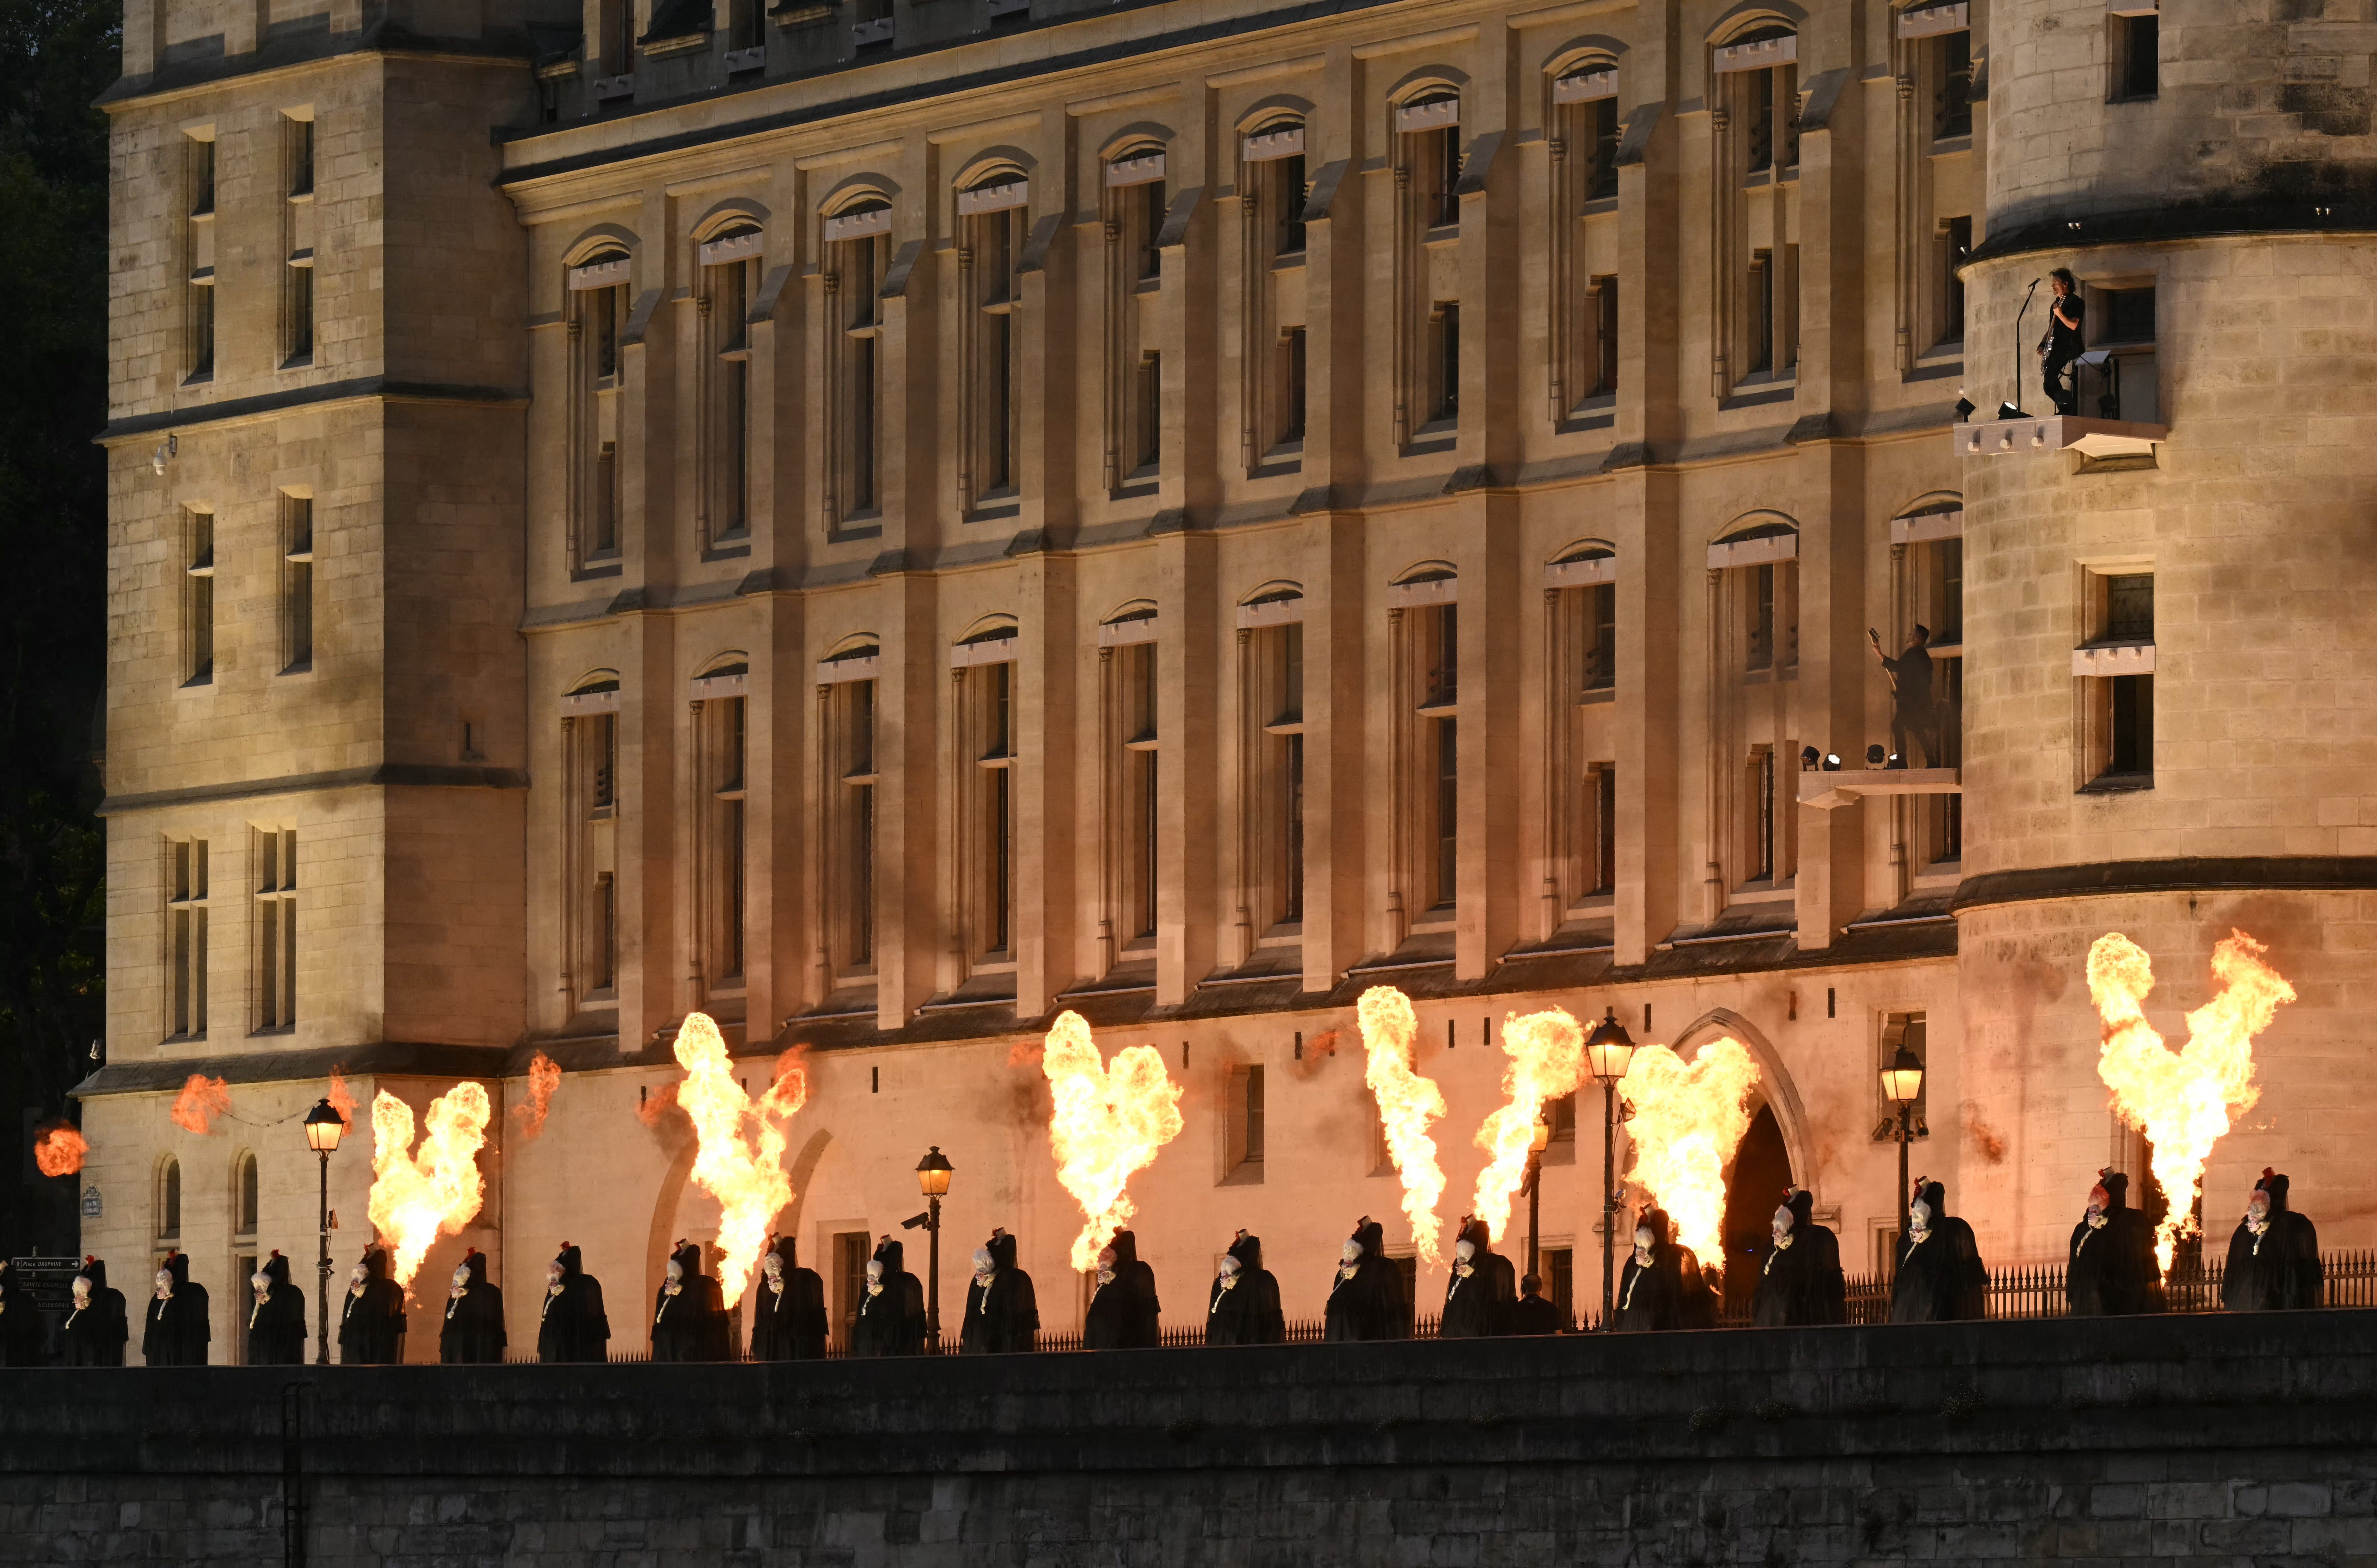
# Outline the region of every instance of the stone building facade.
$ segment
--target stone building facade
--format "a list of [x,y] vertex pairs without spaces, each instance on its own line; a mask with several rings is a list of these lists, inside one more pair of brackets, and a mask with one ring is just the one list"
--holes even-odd
[[[1762,1068],[1728,1232],[1757,1237],[1785,1180],[1810,1185],[1856,1270],[1883,1255],[1898,1203],[1877,1070],[1905,1044],[1929,1067],[1916,1152],[2000,1261],[2052,1259],[2099,1166],[2144,1164],[2105,1105],[2081,960],[2095,934],[2122,928],[2156,954],[2175,1038],[2232,925],[2264,940],[2302,996],[2261,1044],[2263,1099],[2214,1155],[2206,1206],[2218,1217],[2274,1162],[2340,1243],[2368,1241],[2359,957],[2372,932],[2368,503],[2369,50],[2354,0],[2135,4],[1395,0],[1267,10],[1247,0],[863,0],[839,5],[131,0],[115,140],[108,1063],[86,1087],[88,1247],[123,1257],[178,1244],[220,1290],[261,1247],[310,1256],[315,1173],[295,1124],[331,1069],[420,1106],[464,1076],[522,1095],[537,1051],[566,1069],[544,1130],[497,1129],[469,1243],[524,1285],[568,1238],[624,1304],[652,1289],[670,1241],[715,1225],[680,1126],[639,1123],[687,1012],[712,1013],[750,1064],[809,1045],[786,1223],[842,1301],[869,1245],[916,1205],[911,1168],[931,1143],[955,1161],[950,1245],[1015,1229],[1055,1328],[1077,1317],[1037,1073],[1010,1055],[1070,1006],[1111,1046],[1153,1041],[1183,1087],[1187,1130],[1134,1184],[1143,1244],[1184,1323],[1234,1229],[1265,1236],[1295,1315],[1317,1313],[1334,1247],[1356,1215],[1396,1212],[1351,1023],[1368,984],[1414,995],[1456,1214],[1483,1158],[1470,1134],[1500,1098],[1497,1020],[1552,1004],[1683,1048],[1731,1033]],[[1597,1297],[1599,1106],[1590,1088],[1546,1157],[1540,1241],[1559,1289]],[[2032,277],[2073,268],[2099,352],[2064,419],[2039,388]],[[1928,628],[1939,722],[1897,737],[1869,629],[1892,655]],[[364,1235],[363,1138],[330,1163],[341,1267]],[[167,1117],[189,1073],[227,1077],[234,1109],[202,1137]],[[1866,776],[1869,744],[1929,766]]]

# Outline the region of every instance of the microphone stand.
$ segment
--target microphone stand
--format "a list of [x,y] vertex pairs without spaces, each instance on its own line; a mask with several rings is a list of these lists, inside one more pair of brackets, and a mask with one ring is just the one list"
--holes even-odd
[[2020,381],[2022,366],[2021,354],[2023,344],[2023,323],[2040,280],[2035,278],[2027,290],[2023,305],[2018,312],[2014,331],[2015,342],[2015,385],[2013,397],[2008,403],[2018,415],[2022,414],[2020,388]]

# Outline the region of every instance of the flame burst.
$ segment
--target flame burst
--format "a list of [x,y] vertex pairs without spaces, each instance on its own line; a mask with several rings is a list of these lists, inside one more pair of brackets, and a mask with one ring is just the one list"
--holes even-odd
[[54,1177],[75,1174],[82,1169],[89,1145],[78,1130],[70,1124],[61,1123],[41,1132],[36,1139],[34,1152],[37,1165],[42,1176]]
[[782,1123],[802,1108],[807,1094],[806,1076],[794,1051],[780,1059],[772,1085],[754,1102],[732,1073],[724,1040],[711,1017],[698,1012],[688,1015],[676,1038],[674,1053],[687,1075],[675,1087],[675,1103],[685,1111],[696,1130],[698,1150],[690,1179],[720,1203],[722,1214],[716,1242],[717,1270],[726,1307],[735,1307],[748,1287],[776,1218],[795,1195],[782,1164],[788,1139]]
[[1575,1018],[1564,1010],[1557,1008],[1505,1020],[1501,1047],[1508,1059],[1501,1079],[1507,1103],[1488,1117],[1476,1134],[1475,1143],[1492,1157],[1477,1179],[1473,1212],[1487,1222],[1491,1239],[1499,1241],[1508,1224],[1512,1199],[1523,1182],[1535,1125],[1545,1102],[1573,1092],[1584,1077],[1583,1032]]
[[1677,1240],[1714,1267],[1721,1265],[1726,1170],[1750,1123],[1749,1098],[1761,1075],[1745,1046],[1728,1036],[1702,1044],[1690,1066],[1669,1047],[1650,1044],[1637,1049],[1620,1089],[1634,1111],[1627,1131],[1632,1155],[1624,1181],[1645,1191],[1672,1220]]
[[334,1064],[329,1075],[327,1099],[348,1130],[352,1129],[358,1106],[343,1076],[341,1064]]
[[230,1111],[231,1099],[227,1081],[220,1077],[209,1079],[202,1074],[193,1073],[186,1080],[171,1109],[171,1119],[176,1125],[199,1135],[210,1134],[213,1117]]
[[390,1249],[393,1277],[407,1288],[438,1234],[455,1235],[481,1210],[485,1184],[475,1161],[493,1111],[484,1085],[466,1080],[432,1101],[424,1119],[425,1127],[417,1155],[412,1151],[415,1123],[412,1108],[383,1088],[376,1093],[372,1107],[374,1179],[368,1200],[368,1217]]
[[2238,931],[2216,945],[2210,965],[2222,988],[2206,1004],[2186,1015],[2190,1037],[2185,1048],[2174,1054],[2144,1019],[2141,1004],[2155,984],[2148,954],[2120,933],[2107,933],[2091,945],[2086,968],[2089,990],[2103,1024],[2099,1073],[2119,1115],[2144,1131],[2152,1145],[2152,1169],[2169,1206],[2156,1233],[2160,1270],[2168,1276],[2180,1237],[2196,1231],[2193,1210],[2206,1160],[2216,1142],[2230,1129],[2232,1113],[2252,1108],[2260,1093],[2252,1082],[2252,1039],[2269,1026],[2279,1004],[2297,999],[2292,986],[2260,959],[2266,946]]
[[1433,1265],[1444,1262],[1438,1245],[1440,1227],[1435,1211],[1447,1184],[1427,1126],[1446,1114],[1447,1104],[1436,1083],[1413,1070],[1417,1021],[1409,1000],[1397,989],[1381,985],[1366,991],[1357,1003],[1357,1023],[1367,1052],[1366,1080],[1378,1104],[1389,1154],[1396,1167],[1404,1188],[1403,1204],[1419,1253]]
[[1060,1014],[1045,1039],[1040,1064],[1052,1090],[1051,1141],[1060,1182],[1082,1210],[1086,1219],[1069,1252],[1075,1270],[1094,1269],[1098,1253],[1136,1212],[1125,1190],[1130,1175],[1151,1164],[1160,1148],[1180,1134],[1185,1123],[1178,1109],[1181,1088],[1170,1081],[1159,1050],[1150,1045],[1130,1046],[1117,1052],[1110,1064],[1105,1063],[1084,1019],[1070,1010]]
[[532,1141],[540,1134],[549,1112],[550,1100],[561,1082],[561,1068],[540,1050],[534,1053],[528,1071],[528,1099],[513,1107],[512,1115],[520,1124],[520,1137],[522,1142]]

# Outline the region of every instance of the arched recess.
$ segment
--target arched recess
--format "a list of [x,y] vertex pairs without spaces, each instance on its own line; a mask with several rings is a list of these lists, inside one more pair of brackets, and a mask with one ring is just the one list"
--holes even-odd
[[620,678],[617,671],[610,669],[597,669],[587,672],[568,687],[567,695],[590,695],[620,691]]
[[1727,1008],[1709,1010],[1675,1037],[1677,1053],[1688,1056],[1707,1041],[1721,1037],[1734,1038],[1748,1050],[1760,1071],[1758,1097],[1773,1109],[1783,1134],[1795,1180],[1817,1194],[1820,1207],[1823,1194],[1816,1188],[1815,1140],[1794,1079],[1769,1039],[1744,1016]]
[[178,1244],[181,1233],[184,1193],[181,1165],[177,1158],[168,1155],[160,1163],[156,1170],[154,1191],[154,1237],[157,1241]]
[[[663,1173],[657,1192],[647,1240],[645,1302],[656,1298],[674,1243],[680,1236],[692,1236],[703,1227],[683,1228],[690,1217],[684,1213],[691,1170],[699,1155],[699,1142],[688,1133]],[[819,1127],[809,1134],[787,1172],[794,1194],[791,1204],[776,1217],[776,1234],[796,1234],[802,1222],[806,1197],[818,1164],[835,1141],[830,1132]],[[716,1229],[712,1222],[704,1240],[706,1253]],[[700,1205],[715,1208],[707,1194],[699,1194]],[[715,1267],[714,1254],[706,1257],[706,1266]]]

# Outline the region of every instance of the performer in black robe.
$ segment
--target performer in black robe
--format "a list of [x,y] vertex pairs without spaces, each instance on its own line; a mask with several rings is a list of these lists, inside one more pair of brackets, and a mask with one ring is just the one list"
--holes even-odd
[[206,1366],[210,1335],[209,1295],[204,1287],[190,1282],[188,1255],[172,1251],[155,1274],[153,1292],[145,1314],[143,1349],[145,1363],[152,1367]]
[[1331,1341],[1373,1341],[1409,1338],[1411,1332],[1411,1308],[1398,1267],[1384,1254],[1382,1226],[1365,1216],[1341,1249],[1341,1260],[1325,1309],[1325,1337]]
[[928,1328],[923,1284],[904,1268],[904,1245],[887,1233],[881,1237],[867,1265],[852,1336],[851,1353],[861,1356],[912,1356],[926,1353]]
[[440,1332],[440,1358],[442,1364],[501,1364],[508,1342],[501,1290],[487,1281],[485,1256],[473,1247],[454,1272]]
[[1098,1257],[1097,1286],[1085,1315],[1084,1349],[1156,1348],[1160,1343],[1160,1303],[1151,1265],[1138,1258],[1135,1233],[1128,1229],[1117,1231]]
[[1969,1224],[1945,1212],[1943,1184],[1919,1178],[1909,1208],[1908,1234],[1900,1242],[1888,1316],[1892,1324],[1977,1320],[1985,1315],[1988,1277]]
[[2153,1225],[2142,1211],[2126,1206],[2127,1174],[2107,1168],[2089,1194],[2088,1207],[2070,1238],[2066,1277],[2070,1316],[2082,1317],[2161,1313],[2165,1305]]
[[809,1360],[824,1359],[827,1332],[827,1320],[821,1278],[813,1271],[797,1266],[795,1239],[788,1235],[771,1239],[760,1260],[760,1277],[752,1292],[752,1322],[749,1344],[750,1360],[760,1361]]
[[651,1327],[651,1360],[656,1362],[692,1362],[727,1360],[723,1339],[724,1313],[719,1281],[702,1272],[701,1245],[681,1240],[668,1261],[665,1279],[656,1293]]
[[1538,1275],[1531,1274],[1523,1277],[1520,1283],[1521,1295],[1511,1308],[1510,1333],[1518,1336],[1553,1335],[1564,1331],[1562,1316],[1556,1303],[1542,1296],[1543,1283]]
[[1812,1221],[1812,1194],[1802,1189],[1792,1191],[1773,1218],[1773,1245],[1764,1261],[1753,1301],[1753,1323],[1763,1327],[1846,1324],[1845,1288],[1835,1232]]
[[2288,1203],[2289,1178],[2266,1167],[2256,1185],[2247,1211],[2229,1244],[2222,1290],[2223,1306],[2231,1311],[2274,1311],[2311,1309],[2324,1305],[2323,1274],[2314,1225],[2308,1217],[2291,1209]]
[[600,1280],[584,1273],[580,1248],[564,1241],[557,1255],[548,1266],[548,1281],[540,1313],[538,1355],[543,1364],[600,1363],[607,1362],[607,1343],[610,1334]]
[[1209,1347],[1284,1343],[1284,1324],[1276,1277],[1262,1266],[1260,1239],[1241,1229],[1225,1253],[1211,1293],[1205,1342]]
[[36,1305],[30,1292],[9,1262],[0,1260],[0,1367],[29,1367],[45,1364],[46,1325],[42,1311]]
[[1511,1263],[1493,1251],[1488,1226],[1474,1217],[1463,1217],[1459,1229],[1439,1330],[1439,1338],[1494,1336],[1509,1332],[1510,1313],[1517,1296]]
[[[1695,1303],[1687,1303],[1683,1264],[1685,1253],[1672,1239],[1669,1218],[1662,1209],[1644,1210],[1635,1227],[1633,1249],[1620,1277],[1610,1326],[1617,1331],[1666,1331],[1687,1326],[1686,1316]],[[1691,1283],[1695,1290],[1702,1289],[1695,1260]]]
[[1017,1265],[1018,1241],[1002,1229],[995,1229],[989,1241],[973,1253],[974,1275],[967,1292],[965,1315],[961,1336],[961,1352],[970,1354],[1034,1351],[1040,1324],[1032,1277]]
[[73,1303],[60,1330],[61,1357],[68,1367],[123,1366],[128,1336],[128,1313],[123,1294],[108,1286],[104,1261],[87,1255],[83,1266],[73,1281]]
[[368,1248],[353,1269],[340,1307],[338,1337],[341,1365],[392,1365],[401,1363],[407,1324],[403,1289],[388,1277],[389,1259],[385,1248],[376,1244]]
[[276,1250],[261,1264],[250,1279],[253,1299],[246,1332],[246,1365],[304,1365],[306,1331],[305,1305],[303,1292],[292,1283],[288,1260]]

